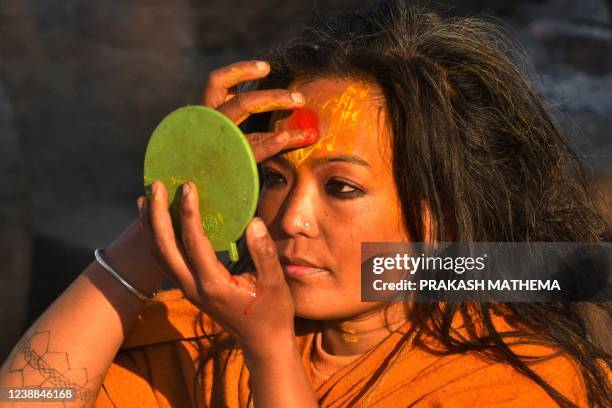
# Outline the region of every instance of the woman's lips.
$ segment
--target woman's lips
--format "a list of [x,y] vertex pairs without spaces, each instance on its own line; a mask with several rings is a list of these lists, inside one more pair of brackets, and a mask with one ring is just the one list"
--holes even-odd
[[287,278],[294,279],[300,279],[305,277],[328,272],[326,269],[319,268],[307,265],[304,265],[287,263],[282,265],[283,270]]

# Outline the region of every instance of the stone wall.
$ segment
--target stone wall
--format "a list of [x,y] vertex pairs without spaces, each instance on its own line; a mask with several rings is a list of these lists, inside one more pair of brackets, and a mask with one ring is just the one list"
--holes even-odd
[[[18,205],[12,204],[11,210],[31,208],[29,216],[8,214],[20,231],[31,231],[31,237],[10,242],[11,233],[7,227],[0,239],[1,252],[15,254],[21,261],[0,274],[0,296],[19,282],[22,288],[11,297],[1,297],[0,324],[10,320],[12,329],[3,333],[2,339],[11,344],[24,325],[35,319],[93,258],[93,248],[106,246],[136,215],[136,198],[143,193],[142,174],[144,150],[151,132],[164,115],[180,106],[198,102],[205,79],[212,69],[239,59],[250,58],[277,40],[281,39],[314,10],[315,1],[239,0],[212,3],[189,0],[135,2],[70,0],[5,0],[0,3],[0,76],[5,81],[0,116],[6,133],[7,106],[12,105],[11,133],[3,134],[0,149],[0,157],[25,166],[21,171],[29,180],[29,200],[15,171],[9,176],[11,200],[19,196]],[[363,0],[326,0],[316,2],[322,11],[366,4]],[[18,159],[14,147],[18,137],[25,159]],[[34,245],[30,286],[29,243]],[[10,199],[2,195],[0,206]],[[6,308],[5,304],[12,304],[18,311]],[[0,346],[0,361],[6,351]]]
[[5,91],[4,84],[0,81],[0,187],[0,234],[0,258],[2,262],[0,269],[0,327],[2,331],[0,338],[0,361],[12,349],[14,340],[19,336],[26,316],[30,283],[31,241],[30,236],[29,203],[27,192],[28,183],[25,163],[19,138],[13,122],[13,110]]

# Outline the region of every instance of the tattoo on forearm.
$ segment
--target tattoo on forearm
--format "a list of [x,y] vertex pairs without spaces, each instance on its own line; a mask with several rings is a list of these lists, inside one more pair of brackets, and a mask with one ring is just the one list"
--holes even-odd
[[9,372],[20,373],[22,386],[58,387],[67,388],[74,388],[76,400],[89,401],[94,400],[97,396],[97,387],[102,380],[102,375],[89,378],[87,369],[74,367],[70,365],[68,353],[49,350],[50,331],[36,331],[18,344],[15,355],[9,366]]

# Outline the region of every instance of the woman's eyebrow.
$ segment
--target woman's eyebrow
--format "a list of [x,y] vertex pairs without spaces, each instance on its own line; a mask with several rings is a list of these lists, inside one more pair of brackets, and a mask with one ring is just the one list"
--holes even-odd
[[333,162],[345,162],[354,164],[370,168],[370,164],[358,156],[354,155],[340,155],[336,156],[331,156],[314,159],[313,162],[314,166],[316,167],[327,164]]
[[[370,164],[358,156],[356,155],[339,155],[335,156],[330,156],[314,159],[312,160],[313,164],[313,167],[317,167],[334,162],[341,162],[350,163],[370,168]],[[277,155],[271,158],[271,160],[275,160],[288,167],[295,168],[294,163],[282,155]]]

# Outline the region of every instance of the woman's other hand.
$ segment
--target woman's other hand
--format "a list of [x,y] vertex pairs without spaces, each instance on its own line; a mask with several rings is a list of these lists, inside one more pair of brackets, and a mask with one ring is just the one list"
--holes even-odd
[[[290,110],[302,107],[305,102],[304,96],[298,92],[285,89],[275,89],[252,91],[237,93],[237,85],[243,82],[260,79],[268,75],[270,71],[269,63],[262,61],[241,61],[212,71],[209,76],[202,100],[203,105],[217,110],[225,115],[237,124],[242,123],[250,114],[280,110]],[[291,131],[254,133],[246,135],[252,147],[256,159],[258,163],[285,149],[301,147],[315,142],[312,132],[301,130],[289,130]]]
[[154,181],[151,203],[145,203],[141,215],[141,226],[147,240],[151,243],[154,254],[164,269],[180,287],[190,301],[224,327],[238,342],[248,356],[258,359],[274,352],[274,345],[294,339],[293,323],[294,313],[293,301],[279,261],[276,246],[262,221],[258,217],[252,220],[246,231],[247,244],[255,265],[255,271],[233,276],[218,260],[212,246],[203,229],[200,213],[197,187],[191,182],[183,184],[181,206],[181,236],[175,236],[168,207],[167,189],[162,181]]

